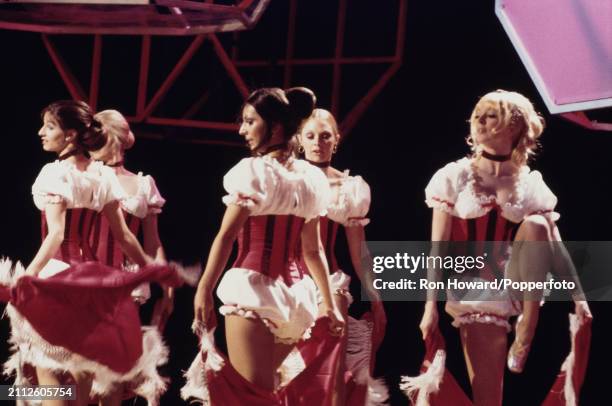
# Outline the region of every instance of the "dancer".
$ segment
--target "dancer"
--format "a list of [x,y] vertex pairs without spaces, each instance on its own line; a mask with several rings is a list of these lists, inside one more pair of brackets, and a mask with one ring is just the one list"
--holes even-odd
[[[540,173],[529,169],[526,162],[535,153],[538,139],[544,128],[543,120],[535,111],[530,101],[518,93],[500,90],[487,94],[479,100],[470,118],[471,130],[468,140],[473,152],[472,156],[450,163],[435,174],[426,189],[426,202],[433,210],[432,241],[561,241],[555,223],[559,216],[554,211],[557,199],[544,182]],[[450,291],[445,310],[454,318],[453,325],[459,327],[475,405],[500,405],[502,400],[502,387],[506,349],[506,334],[510,329],[508,318],[521,312],[520,305],[503,293],[495,301],[491,296],[482,301],[453,299]],[[541,291],[523,301],[522,316],[517,323],[515,340],[508,354],[508,367],[515,372],[522,371],[537,324]],[[557,258],[567,258],[557,251],[563,244],[546,244],[549,249],[539,253],[527,248],[524,253],[511,253],[519,263],[530,262],[529,275],[521,268],[515,277],[525,280],[544,280],[546,272],[552,268]],[[436,301],[428,299],[420,326],[424,340],[436,333],[438,318]],[[490,275],[504,275],[509,259],[502,243],[487,259],[487,270]],[[585,316],[590,315],[586,302],[576,300],[576,313]]]
[[[236,261],[231,269],[226,271],[217,288],[217,294],[223,303],[220,312],[225,316],[226,336],[229,360],[235,372],[225,368],[223,373],[211,373],[211,368],[220,370],[219,361],[205,351],[204,338],[202,350],[187,373],[188,381],[182,392],[184,398],[195,397],[213,404],[267,404],[283,395],[282,391],[276,391],[275,372],[297,342],[308,335],[317,315],[317,287],[322,297],[323,314],[330,319],[329,327],[331,334],[342,335],[344,321],[331,295],[325,258],[318,232],[319,216],[326,214],[330,192],[327,179],[319,169],[291,156],[290,142],[303,120],[311,114],[314,104],[314,94],[306,88],[294,88],[286,91],[276,88],[262,88],[251,93],[242,109],[242,121],[239,133],[246,141],[254,157],[243,159],[224,176],[224,186],[229,194],[222,199],[227,206],[220,229],[212,245],[208,260],[194,299],[195,319],[210,331],[215,324],[212,292],[229,257],[234,240],[238,238],[239,247]],[[314,281],[295,264],[296,250],[300,237],[304,257]]]
[[[115,172],[122,194],[119,202],[126,223],[133,234],[138,237],[142,227],[143,246],[146,254],[154,258],[156,262],[166,262],[166,257],[158,234],[157,217],[166,201],[160,194],[152,177],[130,172],[124,166],[125,151],[134,145],[135,139],[126,120],[121,113],[115,110],[105,110],[93,116],[102,124],[106,138],[106,143],[100,150],[90,152],[92,158],[103,162]],[[93,227],[91,246],[97,258],[104,264],[116,268],[134,272],[138,269],[123,252],[115,240],[106,217],[99,216]],[[161,333],[166,321],[172,312],[174,292],[172,286],[164,289],[163,296],[156,304],[152,320]],[[148,327],[143,329],[146,351],[150,354],[157,354],[158,366],[166,363],[168,351],[158,334]],[[101,405],[118,405],[122,397],[131,392],[131,387],[118,384],[113,392],[102,399]],[[131,293],[135,301],[142,304],[150,297],[149,283],[141,285]],[[155,369],[151,368],[148,372],[155,375],[145,378],[148,382],[161,381]],[[161,392],[163,388],[156,388],[156,391]],[[135,392],[143,392],[141,387]]]
[[[105,142],[100,122],[94,118],[88,104],[70,100],[53,103],[43,110],[43,125],[39,132],[43,149],[58,154],[58,160],[43,167],[32,188],[35,205],[42,211],[43,242],[35,257],[25,270],[18,265],[14,274],[9,273],[10,262],[2,262],[0,298],[10,303],[7,307],[12,329],[11,344],[15,352],[4,366],[6,370],[17,374],[16,384],[29,384],[36,381],[43,385],[59,385],[70,377],[76,384],[76,405],[88,404],[92,381],[96,380],[100,394],[111,392],[115,382],[130,381],[141,374],[151,361],[143,351],[137,311],[128,293],[142,282],[156,280],[171,285],[179,285],[176,274],[165,266],[150,266],[152,259],[148,258],[120,215],[113,170],[87,158],[84,153],[101,148]],[[88,243],[91,228],[100,212],[106,217],[117,242],[128,256],[144,269],[136,274],[120,272],[96,262],[94,254]],[[65,405],[66,401],[46,400],[43,405]],[[35,376],[28,375],[26,364],[35,367]],[[156,385],[156,382],[142,382],[143,385]]]
[[[113,168],[123,192],[120,203],[127,225],[135,236],[142,234],[142,244],[146,253],[158,262],[165,262],[167,258],[159,236],[158,225],[158,217],[166,201],[158,191],[155,181],[151,175],[144,176],[142,172],[134,173],[124,167],[125,152],[133,146],[135,138],[125,117],[119,112],[115,110],[105,110],[96,114],[95,118],[102,123],[107,140],[104,147],[91,153],[93,159],[102,161],[107,166]],[[123,267],[129,270],[134,266],[121,250],[114,240],[108,224],[104,217],[99,217],[94,227],[92,246],[98,259],[105,264],[115,267]],[[156,304],[152,319],[152,324],[157,326],[161,332],[173,310],[174,294],[172,287],[163,292],[163,296]],[[144,303],[150,296],[150,285],[146,284],[133,291],[134,299],[139,303]]]
[[[362,252],[362,244],[365,240],[364,226],[370,222],[366,217],[370,204],[370,187],[360,176],[350,176],[348,170],[342,172],[332,167],[331,162],[333,155],[337,150],[340,140],[340,135],[336,121],[331,113],[322,109],[315,109],[298,134],[298,152],[303,154],[307,161],[323,170],[328,179],[332,192],[332,198],[326,217],[321,217],[320,226],[320,234],[327,258],[333,297],[345,320],[349,320],[346,333],[342,340],[341,355],[335,368],[336,374],[329,389],[333,391],[333,405],[345,405],[347,400],[359,396],[347,396],[344,378],[347,367],[347,344],[350,340],[357,347],[365,347],[366,353],[370,347],[356,338],[356,331],[350,331],[353,326],[356,330],[361,322],[348,318],[348,308],[353,300],[349,291],[350,277],[339,268],[335,254],[335,244],[339,225],[344,226],[352,264],[370,300],[374,316],[372,337],[371,354],[366,354],[367,359],[374,355],[384,336],[386,318],[383,305],[378,293],[372,286],[372,274],[362,266],[363,258],[370,255],[366,252]],[[374,364],[373,360],[359,366],[362,370],[349,369],[353,376],[368,379]],[[351,404],[366,404],[363,398]],[[356,348],[351,348],[352,357],[355,358]]]

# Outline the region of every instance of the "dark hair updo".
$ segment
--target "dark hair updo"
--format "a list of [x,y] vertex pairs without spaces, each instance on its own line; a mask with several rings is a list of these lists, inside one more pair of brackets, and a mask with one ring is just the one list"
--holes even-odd
[[60,127],[63,131],[74,130],[76,133],[75,144],[79,150],[88,151],[94,151],[98,150],[104,146],[106,142],[106,138],[103,131],[102,124],[98,120],[94,118],[93,113],[90,107],[87,103],[81,101],[67,100],[61,100],[50,104],[42,110],[41,115],[43,116],[47,113],[54,117]]
[[284,143],[288,144],[295,133],[297,133],[303,122],[311,115],[316,103],[316,98],[314,94],[310,89],[303,87],[295,87],[284,91],[279,88],[261,88],[256,90],[250,94],[245,103],[251,105],[266,123],[267,131],[265,136],[260,145],[262,146],[269,142],[272,135],[272,127],[276,124],[281,124],[283,131],[283,139]]

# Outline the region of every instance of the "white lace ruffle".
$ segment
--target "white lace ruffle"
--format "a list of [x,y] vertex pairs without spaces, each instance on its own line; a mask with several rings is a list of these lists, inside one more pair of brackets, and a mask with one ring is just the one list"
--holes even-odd
[[346,356],[347,370],[351,372],[356,383],[362,385],[367,385],[367,393],[365,406],[384,406],[389,397],[388,389],[382,378],[374,379],[370,374],[370,370],[372,351],[373,322],[366,320],[358,320],[349,316],[347,326],[348,339],[347,340]]
[[440,210],[454,216],[459,216],[454,209],[454,204],[436,197],[431,197],[433,198],[426,199],[426,203],[429,208],[436,209]]
[[244,196],[237,193],[232,193],[234,194],[227,195],[222,198],[223,203],[227,206],[231,204],[246,208],[250,210],[256,207],[258,201],[253,197]]
[[364,227],[370,223],[370,219],[368,218],[349,218],[344,225],[347,227],[351,227],[360,226]]
[[400,388],[411,401],[414,406],[430,406],[429,397],[438,392],[444,376],[446,353],[444,350],[438,350],[435,355],[433,361],[428,366],[426,371],[415,377],[403,376],[401,378]]
[[471,313],[455,317],[452,323],[453,326],[458,328],[464,325],[475,323],[492,324],[497,325],[504,328],[509,332],[511,331],[511,327],[507,319],[500,316],[489,314],[475,313]]
[[201,403],[206,406],[211,405],[210,396],[207,383],[207,376],[209,372],[215,373],[221,370],[226,362],[223,357],[216,349],[214,338],[214,329],[210,330],[206,330],[202,325],[193,324],[192,328],[200,337],[200,350],[194,359],[189,368],[183,375],[186,379],[186,384],[180,389],[181,397],[186,401]]
[[[486,195],[477,190],[477,183],[475,170],[470,159],[464,158],[454,162],[450,163],[438,171],[434,175],[426,188],[426,202],[428,207],[442,210],[457,217],[465,219],[477,218],[486,215],[497,203],[497,197],[493,195]],[[514,191],[508,196],[507,201],[497,205],[501,208],[503,217],[518,224],[531,214],[541,214],[553,221],[559,220],[560,215],[553,211],[557,203],[557,199],[544,182],[539,171],[531,171],[529,167],[523,166],[515,177]]]
[[[480,323],[495,324],[505,328],[510,332],[510,325],[507,320],[513,316],[520,314],[520,302],[513,300],[507,296],[507,292],[502,292],[496,300],[492,300],[489,292],[484,296],[488,299],[480,300],[454,300],[448,299],[445,306],[446,311],[453,319],[452,325],[456,327],[463,325],[477,322]],[[453,291],[449,291],[449,296],[452,292]]]

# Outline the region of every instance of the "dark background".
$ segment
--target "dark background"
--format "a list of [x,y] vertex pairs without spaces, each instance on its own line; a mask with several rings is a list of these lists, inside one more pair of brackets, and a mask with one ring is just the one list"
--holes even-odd
[[[531,166],[544,174],[544,179],[559,198],[560,228],[565,240],[609,240],[608,177],[612,163],[609,157],[612,141],[609,133],[588,131],[547,113],[546,108],[494,13],[492,1],[468,2],[408,2],[404,64],[344,141],[335,157],[334,166],[363,176],[371,185],[373,198],[367,235],[370,240],[428,240],[431,214],[424,203],[424,188],[435,169],[466,154],[467,119],[478,97],[497,88],[519,91],[531,99],[548,121],[541,152]],[[2,57],[0,68],[2,151],[0,166],[2,189],[0,255],[28,262],[39,245],[39,214],[31,201],[30,188],[41,166],[55,157],[42,151],[36,134],[40,125],[40,110],[51,101],[70,97],[44,48],[39,34],[0,30]],[[204,261],[225,207],[221,204],[223,174],[247,153],[246,149],[189,143],[185,140],[204,136],[241,142],[237,134],[135,126],[134,133],[161,135],[159,140],[140,138],[128,155],[127,168],[153,175],[168,202],[160,219],[161,236],[169,257],[187,262]],[[549,303],[542,308],[541,319],[525,372],[521,375],[505,374],[505,405],[537,405],[544,399],[569,348],[567,313],[571,306],[565,303]],[[424,352],[418,326],[423,304],[391,302],[385,304],[389,320],[387,334],[377,359],[377,375],[383,376],[390,387],[392,406],[408,403],[397,388],[400,375],[416,375]],[[199,116],[230,120],[238,114],[241,99],[217,61],[210,62],[205,53],[189,67],[157,111],[158,116],[178,114],[192,103],[198,92],[210,88],[212,105]],[[391,54],[394,48],[397,2],[349,1],[345,55]],[[139,39],[123,37],[105,37],[100,109],[115,108],[133,115],[139,54]],[[179,290],[174,314],[164,334],[171,349],[171,361],[164,371],[173,378],[171,389],[162,400],[163,405],[179,404],[178,391],[182,383],[179,371],[187,368],[196,352],[196,339],[190,334],[193,288]],[[336,12],[336,1],[314,0],[299,3],[296,57],[332,56],[333,52]],[[591,303],[594,316],[591,358],[581,398],[583,405],[609,404],[606,389],[610,354],[607,348],[609,303]],[[272,60],[283,58],[288,2],[275,0],[256,28],[239,36],[240,56]],[[346,113],[385,67],[350,67],[343,70],[341,117]],[[189,41],[183,38],[155,38],[149,98]],[[84,85],[88,83],[92,37],[71,36],[53,39]],[[293,85],[307,85],[317,93],[320,107],[330,107],[331,68],[314,67],[295,70]],[[469,387],[457,334],[443,311],[440,324],[449,344],[447,364],[467,391]],[[282,86],[282,68],[241,70],[249,86]],[[347,272],[351,273],[342,236],[337,244]],[[357,316],[368,307],[358,299],[350,312]],[[8,332],[8,320],[1,321],[2,343]],[[219,34],[225,44],[232,40],[231,34]],[[609,111],[594,114],[610,121]],[[6,357],[6,344],[0,349]],[[359,298],[357,284],[353,293]]]

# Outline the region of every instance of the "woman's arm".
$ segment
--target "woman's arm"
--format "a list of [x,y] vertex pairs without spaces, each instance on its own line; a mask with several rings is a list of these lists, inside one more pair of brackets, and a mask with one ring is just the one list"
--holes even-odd
[[324,310],[324,314],[331,319],[330,329],[332,334],[337,335],[341,335],[344,327],[344,321],[342,316],[336,306],[335,302],[332,297],[329,279],[329,272],[323,247],[320,239],[319,228],[319,220],[316,218],[305,223],[301,233],[301,239],[302,251],[306,265],[317,286],[322,298],[322,303]]
[[370,299],[373,301],[380,301],[380,296],[377,290],[373,288],[373,274],[370,272],[371,266],[364,266],[364,261],[368,264],[372,263],[371,255],[365,243],[365,231],[363,226],[360,225],[356,226],[349,226],[345,227],[345,231],[347,239],[350,256],[353,267]]
[[107,218],[113,236],[115,240],[120,246],[122,250],[132,261],[140,266],[143,266],[153,261],[145,253],[142,247],[136,238],[129,229],[124,218],[118,201],[114,201],[105,205],[103,209],[103,215]]
[[387,320],[383,305],[378,291],[373,286],[372,259],[369,251],[365,243],[365,231],[363,226],[351,226],[345,227],[345,230],[352,264],[370,300],[372,301],[371,306],[372,313],[374,317],[374,338],[373,347],[378,348],[382,342],[385,334]]
[[[443,247],[439,242],[449,241],[451,232],[452,220],[452,216],[441,210],[433,209],[432,226],[431,240],[433,244],[431,249],[430,256],[444,256]],[[438,321],[437,298],[437,290],[428,290],[424,313],[420,325],[424,341],[431,334],[436,327]],[[428,268],[428,279],[433,281],[440,280],[440,270]]]
[[[152,213],[143,218],[143,236],[144,250],[146,254],[154,258],[155,262],[166,262],[166,255],[160,240],[158,226],[158,214]],[[166,322],[174,310],[174,288],[163,286],[163,297],[155,303],[151,324],[158,326],[159,330],[163,331]]]
[[197,320],[207,322],[210,318],[212,310],[212,293],[223,270],[226,265],[232,250],[233,244],[240,230],[248,218],[249,214],[249,209],[231,203],[226,209],[219,232],[217,234],[212,244],[204,272],[200,280],[194,300],[194,315]]
[[549,220],[552,230],[552,235],[554,251],[553,252],[553,268],[557,276],[564,280],[569,280],[574,282],[576,287],[572,293],[575,305],[575,312],[579,317],[583,318],[585,317],[592,318],[592,314],[583,290],[575,267],[572,259],[564,244],[557,226]]
[[50,203],[46,205],[44,213],[48,229],[48,233],[34,258],[26,270],[27,275],[37,276],[38,274],[47,263],[53,257],[60,247],[64,239],[65,225],[66,205],[63,201],[59,203]]
[[160,240],[158,228],[158,215],[153,213],[146,216],[143,220],[143,241],[144,245],[143,247],[146,254],[154,258],[158,262],[165,262],[166,260],[165,252]]

